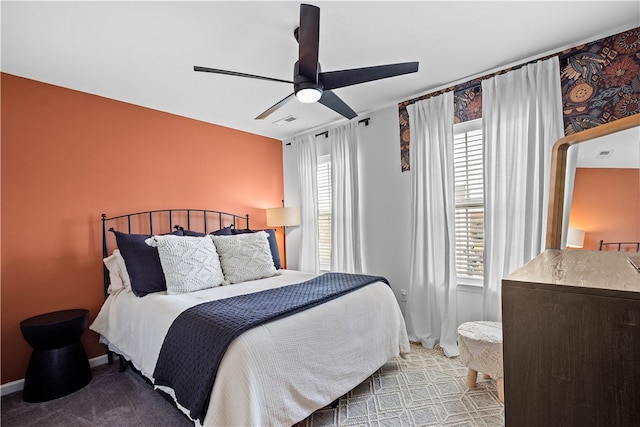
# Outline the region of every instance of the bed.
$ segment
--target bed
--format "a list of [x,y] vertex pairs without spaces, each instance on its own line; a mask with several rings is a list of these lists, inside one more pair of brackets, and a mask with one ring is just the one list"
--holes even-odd
[[[410,351],[404,320],[391,288],[382,278],[374,278],[371,282],[310,307],[249,328],[230,342],[220,361],[204,412],[195,416],[191,407],[187,407],[171,386],[154,385],[175,400],[175,405],[198,425],[247,426],[251,425],[288,426],[293,425],[353,389],[392,358]],[[166,290],[138,296],[123,284],[115,284],[113,269],[105,268],[105,289],[107,297],[98,315],[90,328],[99,334],[101,342],[107,345],[108,350],[125,359],[153,385],[156,381],[154,375],[164,357],[167,337],[187,312],[212,304],[223,304],[233,298],[250,298],[267,290],[279,291],[300,288],[317,280],[316,275],[295,271],[275,269],[277,248],[267,234],[270,255],[276,274],[244,281],[231,280],[220,285],[187,292],[176,292],[167,266]],[[114,233],[120,228],[123,234],[156,236],[158,253],[166,253],[159,242],[204,242],[206,238],[217,243],[221,268],[226,266],[224,245],[231,241],[244,243],[259,240],[264,247],[265,231],[249,229],[249,217],[216,211],[189,209],[141,212],[108,218],[103,214],[103,257],[105,261],[126,247],[116,248],[117,239]],[[212,233],[222,233],[225,237],[210,237]],[[181,236],[162,235],[170,232]]]

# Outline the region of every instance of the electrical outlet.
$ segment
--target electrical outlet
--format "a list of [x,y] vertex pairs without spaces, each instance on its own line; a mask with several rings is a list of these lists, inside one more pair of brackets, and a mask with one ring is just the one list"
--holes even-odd
[[401,296],[401,300],[402,302],[406,302],[407,300],[407,291],[408,290],[402,289],[400,291]]

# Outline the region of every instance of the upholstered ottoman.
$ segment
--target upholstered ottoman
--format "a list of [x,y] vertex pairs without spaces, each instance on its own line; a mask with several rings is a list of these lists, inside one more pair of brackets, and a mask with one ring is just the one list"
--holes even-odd
[[475,389],[478,372],[481,372],[487,377],[495,379],[498,393],[498,399],[504,403],[503,359],[502,344],[502,322],[480,321],[462,323],[458,328],[458,343],[460,351],[460,359],[464,365],[468,367],[467,387]]

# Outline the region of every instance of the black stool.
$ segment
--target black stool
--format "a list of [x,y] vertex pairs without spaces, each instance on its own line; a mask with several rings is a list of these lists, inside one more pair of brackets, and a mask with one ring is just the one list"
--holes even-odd
[[80,389],[91,381],[91,373],[86,352],[81,342],[80,338],[88,324],[89,311],[85,309],[72,309],[42,314],[25,320],[20,323],[20,328],[25,339],[34,348],[26,373],[23,392],[23,400],[27,402],[42,402],[62,397]]

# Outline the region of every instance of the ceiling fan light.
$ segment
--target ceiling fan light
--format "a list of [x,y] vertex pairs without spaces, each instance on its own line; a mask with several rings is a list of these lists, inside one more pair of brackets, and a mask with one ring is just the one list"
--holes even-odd
[[303,88],[296,92],[296,96],[299,101],[303,103],[312,103],[316,102],[320,99],[322,95],[321,91],[315,88]]

